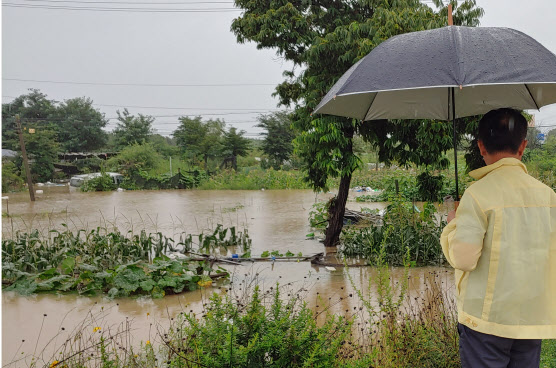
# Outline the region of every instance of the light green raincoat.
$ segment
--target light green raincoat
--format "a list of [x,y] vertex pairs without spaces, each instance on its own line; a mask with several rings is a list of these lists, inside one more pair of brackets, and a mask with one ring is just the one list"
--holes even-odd
[[457,210],[455,219],[446,226],[441,237],[441,244],[447,260],[455,269],[459,322],[476,331],[501,337],[521,339],[556,339],[556,194],[552,189],[528,175],[524,164],[513,158],[504,158],[495,163],[471,172],[471,176],[478,180],[465,191]]

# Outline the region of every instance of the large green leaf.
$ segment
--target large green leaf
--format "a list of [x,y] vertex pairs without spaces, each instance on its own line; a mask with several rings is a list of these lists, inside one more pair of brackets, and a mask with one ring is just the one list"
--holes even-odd
[[179,282],[179,279],[176,277],[169,276],[165,276],[165,277],[158,281],[158,286],[162,288],[163,289],[167,287],[177,287]]
[[30,279],[20,279],[6,289],[6,290],[10,291],[12,290],[22,295],[28,295],[32,294],[36,291],[37,287],[37,283],[34,280]]
[[63,273],[67,275],[72,274],[75,267],[76,261],[74,257],[66,257],[61,263],[60,267]]
[[65,275],[57,275],[45,281],[38,283],[37,288],[42,291],[56,290],[64,280],[68,279],[71,276]]
[[140,282],[140,285],[141,289],[148,292],[152,290],[157,284],[156,282],[151,279],[150,279]]
[[146,276],[144,272],[141,268],[137,267],[128,267],[119,272],[115,275],[113,281],[114,286],[125,291],[127,295],[128,293],[136,291],[140,284],[140,282],[145,280]]

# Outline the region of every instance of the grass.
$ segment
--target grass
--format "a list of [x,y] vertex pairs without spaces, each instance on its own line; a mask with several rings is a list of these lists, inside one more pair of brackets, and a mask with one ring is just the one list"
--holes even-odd
[[556,338],[551,340],[544,340],[542,344],[541,359],[540,364],[540,368],[556,368]]

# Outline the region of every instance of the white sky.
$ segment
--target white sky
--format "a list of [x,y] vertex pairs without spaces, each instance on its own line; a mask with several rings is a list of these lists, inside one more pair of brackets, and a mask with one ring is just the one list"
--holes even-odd
[[[232,1],[218,4],[192,0],[114,0],[111,5],[99,3],[100,0],[4,0],[2,10],[2,102],[9,102],[16,96],[26,93],[28,88],[38,88],[50,98],[60,101],[65,99],[82,96],[90,97],[110,119],[116,116],[116,109],[129,108],[130,112],[158,116],[154,126],[162,135],[169,135],[177,125],[177,116],[189,114],[223,118],[229,124],[255,135],[260,129],[254,127],[258,113],[277,109],[277,100],[271,96],[275,85],[282,81],[282,71],[292,66],[280,59],[270,50],[257,50],[254,44],[239,45],[230,31],[231,21],[241,13],[236,11],[226,12],[196,13],[187,12],[155,13],[81,11],[21,8],[6,6],[12,4],[57,6],[133,7],[125,2],[160,3],[141,7],[184,9],[203,8],[232,8]],[[553,27],[556,19],[556,0],[476,0],[486,11],[480,25],[508,27],[523,31],[556,54],[556,32]],[[12,81],[5,78],[47,81],[63,81],[100,83],[206,85],[202,86],[131,86],[68,84]],[[538,125],[556,125],[556,105],[535,113]],[[252,84],[241,86],[205,86],[211,84]],[[175,109],[145,108],[147,107],[170,107]],[[116,120],[111,120],[110,128],[114,127]],[[210,113],[227,115],[204,115]],[[86,5],[82,3],[97,1]]]

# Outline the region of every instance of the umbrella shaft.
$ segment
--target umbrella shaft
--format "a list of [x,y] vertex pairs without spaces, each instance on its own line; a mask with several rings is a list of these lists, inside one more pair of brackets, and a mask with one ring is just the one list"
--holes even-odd
[[453,136],[454,154],[455,176],[455,201],[459,201],[458,171],[457,160],[457,150],[456,129],[455,106],[455,90],[453,86],[451,89],[451,97],[453,129]]

